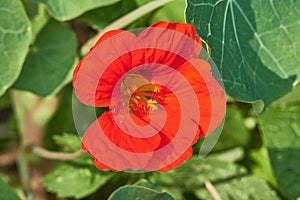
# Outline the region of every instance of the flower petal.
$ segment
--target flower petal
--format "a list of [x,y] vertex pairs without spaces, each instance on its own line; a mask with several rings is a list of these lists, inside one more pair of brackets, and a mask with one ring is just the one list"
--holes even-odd
[[202,48],[201,40],[196,34],[195,28],[188,24],[173,23],[163,22],[159,22],[151,26],[146,29],[138,35],[136,43],[135,42],[136,49],[149,48],[166,50],[166,51],[174,53],[188,60],[198,57]]
[[210,64],[203,60],[195,59],[185,63],[178,71],[183,74],[186,79],[190,83],[194,90],[197,96],[200,112],[200,119],[199,123],[202,130],[200,132],[200,136],[204,137],[209,134],[217,128],[222,122],[224,118],[226,111],[226,97],[224,92],[222,88],[218,82],[213,76],[210,70]]
[[195,27],[190,25],[191,24],[184,23],[184,24],[176,22],[170,22],[160,21],[156,23],[151,25],[150,27],[166,28],[169,29],[179,32],[180,32],[188,36],[194,40],[201,45],[202,45],[201,39],[197,36]]
[[[134,34],[126,31],[111,31],[106,33],[105,33],[91,49],[89,53],[81,60],[74,71],[73,78],[73,84],[75,93],[78,98],[82,103],[93,106],[105,107],[110,105],[110,98],[111,90],[115,83],[117,79],[131,68],[131,59],[130,55],[124,56],[120,60],[119,57],[130,50],[136,37]],[[102,82],[102,84],[98,84],[100,79],[103,75],[109,65],[116,59],[119,61],[114,64],[118,66],[112,66],[110,71],[104,75],[110,74],[106,80],[111,80],[107,82]]]
[[[117,170],[119,171],[128,169],[139,170],[146,166],[148,164],[148,160],[152,157],[153,151],[159,146],[161,139],[159,134],[155,135],[151,137],[145,138],[140,138],[134,137],[121,130],[114,120],[112,113],[109,111],[100,116],[96,121],[92,123],[85,133],[83,137],[82,142],[83,149],[87,151],[93,158],[99,162],[98,167],[101,166],[105,169],[109,168],[112,170]],[[137,122],[141,125],[145,125],[145,122],[133,115],[130,116]],[[123,123],[126,124],[126,118]],[[144,156],[140,156],[141,153]],[[101,162],[104,165],[100,165]]]
[[184,151],[184,154],[172,163],[156,171],[165,172],[171,170],[179,166],[185,161],[189,159],[192,156],[193,150],[191,146],[185,153]]
[[[150,170],[167,171],[179,165],[192,155],[192,145],[198,140],[199,136],[203,137],[209,134],[219,126],[224,118],[226,102],[225,94],[217,80],[213,77],[208,63],[197,59],[202,48],[200,39],[196,34],[196,29],[192,26],[187,24],[159,22],[143,31],[137,36],[132,33],[124,31],[111,31],[104,34],[85,57],[81,60],[74,71],[73,78],[74,91],[79,100],[87,105],[103,107],[110,106],[111,110],[103,114],[87,129],[82,141],[82,148],[86,151],[95,159],[94,164],[100,169],[117,171],[129,169],[138,170]],[[164,108],[150,107],[149,115],[143,113],[148,109],[141,110],[141,115],[135,115],[131,113],[127,113],[129,100],[124,93],[128,85],[134,87],[126,91],[130,94],[135,87],[140,87],[144,85],[154,84],[162,87],[152,95],[164,94],[164,101],[158,98],[152,100]],[[131,81],[132,77],[135,82],[129,84],[125,81]],[[117,95],[112,97],[113,93]]]
[[[122,80],[129,74],[134,74],[140,75],[144,77],[150,81],[154,73],[155,74],[168,74],[173,69],[178,68],[183,65],[186,61],[183,57],[174,53],[165,50],[148,48],[149,49],[138,49],[124,54],[110,64],[103,73],[101,79],[100,77],[95,94],[96,102],[96,106],[104,106],[103,102],[107,102],[106,106],[111,106],[111,100],[114,88],[115,89],[119,90],[114,94],[118,94],[119,98],[123,91],[121,87]],[[169,66],[171,69],[165,69],[164,66]]]
[[[102,35],[96,43],[90,50],[91,52],[95,47],[96,46],[97,46],[101,44],[102,42],[111,37],[118,34],[119,33],[123,32],[123,30],[111,30],[113,31],[109,31]],[[78,72],[82,65],[85,61],[87,58],[87,56],[85,56],[77,65],[73,72],[73,83],[75,82],[77,75]]]
[[197,58],[201,50],[201,40],[196,34],[195,28],[193,26],[186,24],[159,22],[146,29],[137,37],[131,32],[117,30],[105,33],[91,49],[89,53],[81,60],[74,71],[73,78],[73,83],[76,95],[80,101],[88,105],[102,107],[110,106],[111,93],[117,81],[127,72],[135,67],[143,65],[162,64],[176,68],[182,65],[185,59]]
[[[160,143],[160,139],[161,140],[159,135],[155,135],[151,137],[146,138],[142,138],[134,137],[123,131],[116,123],[113,116],[112,112],[108,111],[110,112],[106,112],[98,118],[98,122],[103,131],[103,132],[107,138],[108,139],[115,145],[119,148],[123,149],[130,152],[139,153],[145,153],[150,152],[157,148]],[[138,125],[145,125],[145,122],[144,122],[133,114],[130,114],[130,115]],[[84,136],[83,142],[89,139],[96,139],[94,138],[90,138],[89,131],[92,131],[89,129]],[[128,120],[132,120],[124,118],[122,124],[123,122],[126,127],[127,121]]]

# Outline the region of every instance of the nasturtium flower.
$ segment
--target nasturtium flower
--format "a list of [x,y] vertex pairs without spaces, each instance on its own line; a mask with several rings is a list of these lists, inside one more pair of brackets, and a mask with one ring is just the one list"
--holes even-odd
[[195,28],[188,24],[158,22],[136,34],[132,32],[117,30],[110,31],[104,34],[85,57],[79,63],[74,71],[73,78],[74,92],[78,99],[86,105],[97,107],[109,107],[108,111],[104,112],[101,116],[88,127],[82,139],[82,148],[94,158],[96,167],[100,169],[117,171],[126,170],[144,170],[167,171],[178,166],[192,156],[192,145],[196,143],[199,137],[205,137],[213,131],[220,125],[224,118],[226,101],[224,93],[219,83],[212,75],[210,64],[204,60],[198,58],[202,49],[201,40],[196,34]]

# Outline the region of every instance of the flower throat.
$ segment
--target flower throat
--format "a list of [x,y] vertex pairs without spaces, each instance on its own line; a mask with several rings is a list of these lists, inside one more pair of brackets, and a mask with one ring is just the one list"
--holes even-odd
[[137,74],[128,74],[123,81],[121,85],[122,94],[125,98],[130,96],[130,98],[128,104],[129,111],[139,117],[144,117],[144,116],[149,114],[150,111],[157,110],[161,110],[161,105],[165,104],[164,103],[164,92],[162,92],[162,88],[160,85],[154,84],[148,81],[144,76]]

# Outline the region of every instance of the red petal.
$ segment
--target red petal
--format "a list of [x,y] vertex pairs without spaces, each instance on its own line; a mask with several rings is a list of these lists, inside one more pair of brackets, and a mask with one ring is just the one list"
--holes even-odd
[[98,169],[103,170],[111,170],[116,172],[120,171],[115,169],[114,169],[106,165],[95,159],[94,162],[94,164]]
[[147,48],[149,49],[140,49],[132,51],[122,55],[116,60],[111,63],[106,69],[102,76],[99,80],[95,94],[95,100],[96,98],[95,106],[104,106],[104,101],[108,104],[105,106],[111,105],[110,101],[112,97],[113,91],[116,87],[118,93],[117,98],[119,99],[123,92],[120,87],[120,82],[117,86],[118,80],[121,81],[121,77],[125,75],[130,70],[132,71],[129,73],[134,73],[142,75],[150,81],[153,76],[159,74],[166,74],[170,73],[170,69],[166,70],[162,70],[162,66],[168,66],[174,69],[178,68],[187,61],[182,57],[174,53],[164,50]]
[[196,41],[201,45],[202,45],[201,39],[197,36],[196,32],[195,27],[189,24],[185,23],[184,24],[176,22],[167,22],[161,21],[151,25],[151,27],[167,28],[168,29],[174,30],[178,32],[180,32],[188,36]]
[[160,169],[157,171],[164,172],[165,172],[173,169],[181,165],[184,161],[189,159],[192,155],[193,151],[191,146],[182,156],[172,163],[167,166]]
[[99,45],[104,41],[107,39],[112,37],[122,32],[126,32],[123,30],[110,30],[112,31],[105,32],[99,39],[96,43],[91,49],[91,50],[95,47]]
[[191,61],[184,64],[178,71],[182,73],[189,82],[193,88],[197,96],[198,102],[200,106],[200,119],[199,123],[202,130],[199,136],[203,137],[207,135],[217,128],[222,122],[224,118],[226,111],[226,97],[224,92],[221,86],[213,76],[210,70],[210,64],[203,60],[195,60],[197,59]]
[[184,58],[187,60],[194,58],[198,58],[202,47],[200,38],[196,34],[195,28],[189,24],[171,23],[163,22],[159,22],[149,27],[143,31],[138,35],[137,40],[135,45],[136,49],[150,48],[155,49],[161,49],[166,51],[171,52]]
[[[189,115],[184,115],[185,111],[181,109],[181,106],[178,99],[175,94],[166,88],[161,85],[160,93],[166,93],[165,97],[165,101],[162,106],[166,112],[167,116],[166,120],[163,127],[158,133],[161,137],[161,142],[158,148],[155,150],[153,155],[148,164],[143,170],[168,170],[175,167],[180,164],[185,160],[189,158],[191,154],[190,151],[192,145],[198,140],[199,136],[197,132],[198,125],[191,121]],[[162,110],[152,111],[151,119],[159,118],[161,114]],[[194,125],[194,128],[191,127]]]
[[[110,105],[110,94],[112,91],[110,85],[115,82],[119,79],[119,75],[122,75],[126,72],[131,68],[131,59],[129,55],[122,58],[124,60],[119,59],[120,55],[128,52],[128,49],[132,49],[133,41],[135,40],[136,36],[132,33],[124,31],[111,31],[104,34],[90,51],[79,63],[74,71],[73,78],[73,84],[75,93],[78,98],[82,103],[93,106],[105,107]],[[110,74],[109,79],[105,80],[111,80],[107,83],[104,81],[100,88],[98,86],[99,80],[108,66],[116,59],[118,59],[117,66],[112,67],[114,73]],[[94,95],[98,93],[99,89],[102,93],[100,96]]]
[[[185,59],[197,58],[201,50],[201,43],[200,39],[196,34],[194,27],[187,24],[160,22],[148,28],[139,34],[138,38],[132,33],[118,30],[105,33],[86,56],[82,59],[74,71],[73,78],[73,83],[76,95],[80,101],[88,105],[102,107],[110,106],[111,95],[116,82],[127,72],[135,67],[145,64],[151,65],[156,64],[163,64],[176,68],[180,66]],[[147,65],[144,69],[147,70]]]
[[[155,135],[151,137],[145,138],[140,138],[134,137],[132,136],[120,129],[120,127],[116,124],[112,114],[112,112],[106,112],[98,118],[98,122],[99,124],[102,128],[104,133],[109,140],[118,147],[130,152],[139,153],[143,153],[152,152],[160,143],[160,137],[159,135]],[[145,125],[145,122],[144,122],[134,115],[130,113],[130,117],[133,118],[135,122],[140,123],[137,125],[141,125],[141,124]],[[91,139],[96,139],[90,137],[91,135],[89,137],[89,132],[88,130],[84,136],[84,141]],[[126,119],[125,117],[123,122],[125,126],[128,124],[127,120],[132,120],[130,119]],[[85,145],[87,148],[86,144]]]
[[[109,31],[102,35],[96,43],[90,50],[91,51],[94,47],[99,45],[105,40],[121,32],[123,32],[123,30],[111,30],[113,31]],[[77,74],[82,65],[87,57],[87,56],[85,57],[79,62],[74,70],[73,75],[73,81],[75,81]]]
[[[159,145],[161,140],[159,135],[155,135],[151,137],[145,138],[140,138],[134,137],[128,134],[121,130],[114,120],[111,112],[105,112],[97,121],[93,122],[90,126],[86,131],[82,140],[82,144],[90,155],[101,163],[107,166],[113,170],[120,170],[118,171],[129,169],[137,170],[141,169],[147,165],[149,160],[152,156],[153,152]],[[133,115],[130,116],[140,124],[145,125],[145,122],[144,122]],[[125,126],[127,123],[126,118],[124,122]],[[140,153],[144,153],[141,158]],[[107,167],[103,167],[103,169],[107,169]]]

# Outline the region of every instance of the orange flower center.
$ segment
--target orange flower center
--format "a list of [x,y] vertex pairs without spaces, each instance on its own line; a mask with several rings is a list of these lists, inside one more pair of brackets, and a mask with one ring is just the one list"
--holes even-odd
[[126,76],[121,85],[121,88],[123,96],[128,98],[129,95],[131,95],[129,99],[128,106],[130,112],[140,117],[144,117],[149,114],[149,111],[154,110],[159,110],[161,109],[161,105],[164,104],[164,96],[159,85],[153,84],[147,80],[144,76],[136,74],[130,74]]

